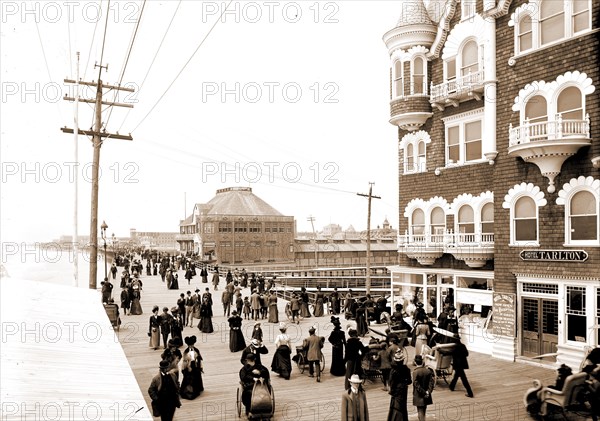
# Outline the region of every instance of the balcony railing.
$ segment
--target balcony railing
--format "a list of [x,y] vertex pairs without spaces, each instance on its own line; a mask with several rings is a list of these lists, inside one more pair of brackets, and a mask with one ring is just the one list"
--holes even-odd
[[460,99],[470,94],[478,92],[482,89],[484,77],[484,70],[479,71],[474,73],[470,73],[461,77],[446,81],[440,84],[436,85],[431,84],[430,95],[430,102],[435,103],[444,102],[451,99]]
[[455,233],[451,230],[447,230],[443,233],[435,234],[411,234],[407,233],[398,236],[398,240],[399,252],[406,254],[409,258],[413,258],[423,265],[427,266],[433,264],[437,258],[441,257],[445,253],[452,254],[456,259],[465,261],[466,264],[471,267],[480,267],[484,266],[487,260],[493,259],[494,247],[494,233]]
[[399,235],[398,243],[400,247],[406,246],[441,247],[454,247],[458,244],[469,244],[470,246],[478,244],[487,245],[494,243],[494,233],[455,233],[451,230],[447,230],[444,234],[411,234],[407,233],[403,235]]
[[561,114],[557,114],[556,120],[531,123],[526,119],[523,125],[513,128],[511,123],[509,130],[509,146],[514,146],[532,142],[556,140],[561,140],[571,138],[590,138],[590,121],[589,114],[586,114],[585,120],[562,119]]

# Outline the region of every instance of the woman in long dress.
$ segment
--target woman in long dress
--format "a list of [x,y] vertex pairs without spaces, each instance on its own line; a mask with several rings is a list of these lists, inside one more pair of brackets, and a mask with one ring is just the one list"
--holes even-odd
[[171,312],[173,317],[171,320],[171,340],[177,348],[183,345],[182,335],[182,331],[183,327],[181,321],[179,317],[179,311],[178,307],[172,307]]
[[202,358],[198,349],[194,345],[197,339],[196,336],[185,337],[185,342],[188,347],[183,353],[182,364],[182,368],[183,378],[180,389],[180,396],[185,399],[194,400],[204,390],[202,378]]
[[149,328],[148,335],[150,338],[149,343],[149,347],[155,350],[160,346],[160,328],[159,330],[160,323],[160,319],[158,314],[159,308],[158,306],[153,306],[152,314],[149,319]]
[[387,421],[403,421],[408,420],[407,397],[408,387],[412,382],[410,369],[405,364],[404,355],[401,351],[397,351],[394,355],[391,365],[392,367],[388,380],[389,386],[389,393],[391,396]]
[[213,333],[212,318],[212,304],[209,299],[205,294],[202,299],[202,302],[200,306],[200,321],[198,327],[201,332],[206,333]]
[[276,350],[274,354],[271,366],[271,370],[287,380],[290,378],[292,369],[291,360],[291,342],[290,337],[286,334],[287,329],[286,325],[282,321],[279,328],[280,332],[275,341]]
[[238,314],[237,310],[234,310],[231,317],[229,317],[228,321],[230,328],[230,338],[229,347],[231,352],[237,352],[243,350],[246,346],[245,340],[241,329],[242,323],[242,318]]
[[172,278],[171,284],[169,289],[173,290],[177,290],[179,289],[178,280],[178,275],[179,274],[175,273]]
[[140,302],[141,298],[142,282],[138,278],[134,278],[134,279],[131,283],[131,290],[132,294],[130,315],[139,315],[143,314],[142,308]]
[[425,346],[428,342],[428,336],[431,334],[429,326],[425,319],[424,313],[420,313],[418,316],[417,323],[414,329],[415,341],[415,355],[420,355],[422,352],[424,344]]
[[312,316],[309,310],[309,295],[306,291],[306,287],[302,287],[300,297],[301,299],[300,314],[303,318],[307,318]]
[[321,292],[321,287],[317,285],[317,290],[315,298],[314,313],[313,313],[315,317],[320,317],[324,315],[324,294],[325,293]]
[[279,323],[278,316],[278,310],[277,303],[278,299],[276,293],[272,290],[268,298],[268,322],[271,323]]
[[328,340],[332,345],[332,361],[330,371],[331,374],[335,376],[343,376],[346,372],[346,368],[344,362],[344,349],[346,342],[345,332],[341,328],[341,324],[338,317],[332,317],[331,320],[334,326],[334,328],[329,337]]

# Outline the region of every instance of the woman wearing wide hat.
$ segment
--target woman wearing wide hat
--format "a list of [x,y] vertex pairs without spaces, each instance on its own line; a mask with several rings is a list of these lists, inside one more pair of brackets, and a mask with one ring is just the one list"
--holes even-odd
[[195,335],[184,339],[185,344],[188,346],[183,353],[182,366],[183,379],[181,385],[180,394],[182,398],[193,400],[204,390],[202,378],[202,357],[198,349],[194,345],[197,339]]

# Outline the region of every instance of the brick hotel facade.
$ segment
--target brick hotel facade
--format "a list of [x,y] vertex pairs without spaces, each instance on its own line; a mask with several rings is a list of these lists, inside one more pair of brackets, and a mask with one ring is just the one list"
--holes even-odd
[[398,127],[399,153],[399,265],[392,268],[392,300],[407,303],[416,296],[431,316],[437,317],[444,301],[454,303],[460,316],[460,328],[468,347],[509,361],[549,353],[558,353],[551,360],[578,368],[587,346],[598,346],[600,317],[600,155],[599,46],[600,2],[589,0],[410,0],[399,3],[400,20],[383,38],[390,56],[390,122]]

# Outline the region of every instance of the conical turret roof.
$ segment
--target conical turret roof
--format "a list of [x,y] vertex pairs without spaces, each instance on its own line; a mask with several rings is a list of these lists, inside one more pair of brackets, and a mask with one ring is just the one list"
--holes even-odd
[[398,20],[396,27],[404,27],[414,25],[420,25],[424,24],[429,25],[434,25],[430,18],[423,0],[402,0],[401,15]]

